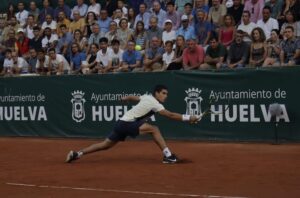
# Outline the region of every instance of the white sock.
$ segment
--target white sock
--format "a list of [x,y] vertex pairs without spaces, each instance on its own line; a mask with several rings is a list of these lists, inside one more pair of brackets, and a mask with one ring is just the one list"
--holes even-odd
[[163,149],[163,153],[166,157],[170,157],[172,154],[168,147],[167,147]]
[[84,154],[83,153],[82,151],[78,151],[77,153],[79,158],[80,157]]

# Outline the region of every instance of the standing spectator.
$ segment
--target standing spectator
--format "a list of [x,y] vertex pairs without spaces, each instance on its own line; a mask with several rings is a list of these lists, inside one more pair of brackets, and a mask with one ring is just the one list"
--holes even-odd
[[71,10],[69,6],[67,4],[66,6],[64,0],[58,0],[57,3],[58,1],[58,6],[55,8],[54,13],[54,18],[56,21],[58,17],[58,13],[62,11],[63,12],[64,12],[67,18],[70,19],[71,14]]
[[165,53],[163,55],[163,69],[161,70],[167,70],[167,69],[169,65],[172,61],[174,57],[174,53],[175,54],[173,50],[173,42],[169,40],[165,42]]
[[263,19],[262,19],[257,22],[257,26],[262,28],[265,34],[267,40],[268,38],[269,40],[272,29],[276,29],[279,30],[279,25],[277,19],[271,18],[271,8],[267,6],[266,5],[263,9]]
[[234,20],[232,16],[230,15],[225,15],[224,18],[224,26],[221,27],[219,31],[219,37],[220,41],[224,46],[228,48],[230,46],[234,39],[234,37],[236,30],[234,24]]
[[163,65],[162,58],[164,51],[164,49],[160,47],[160,39],[156,37],[153,37],[151,41],[151,45],[150,46],[146,51],[144,62],[144,71],[148,72],[153,71],[161,71]]
[[108,68],[108,72],[117,72],[121,66],[123,59],[123,55],[124,51],[121,49],[120,48],[120,42],[116,39],[115,39],[111,41],[111,46],[112,50],[109,51],[110,54],[109,55]]
[[40,35],[40,27],[38,26],[34,26],[33,29],[33,34],[34,36],[31,40],[30,38],[29,44],[29,48],[35,48],[38,52],[41,48],[42,50],[42,39],[43,39]]
[[50,48],[48,52],[50,60],[49,58],[49,62],[47,75],[56,75],[69,74],[71,69],[69,64],[67,60],[63,57],[65,56],[56,53],[54,48]]
[[189,20],[187,15],[182,15],[181,19],[182,25],[177,31],[176,33],[177,37],[179,35],[185,36],[183,37],[187,40],[191,39],[195,39],[196,38],[194,26],[189,25]]
[[93,12],[88,12],[85,20],[86,27],[85,28],[84,34],[88,39],[92,33],[92,25],[99,22],[97,22],[97,17],[95,13]]
[[274,66],[279,66],[280,64],[280,52],[281,52],[279,34],[279,30],[275,29],[271,31],[271,35],[270,39],[267,40],[267,58],[264,60],[263,67]]
[[241,0],[233,0],[233,6],[227,9],[227,14],[231,15],[234,19],[235,24],[239,25],[241,21],[242,16],[244,8],[244,6],[241,2]]
[[212,0],[212,6],[209,10],[208,19],[208,21],[211,21],[213,25],[213,28],[217,33],[220,26],[223,25],[223,21],[225,14],[226,16],[227,11],[226,7],[222,4],[221,5],[219,0]]
[[183,52],[183,69],[186,70],[192,70],[199,69],[200,65],[203,64],[205,55],[204,49],[199,45],[197,45],[197,43],[195,39],[191,38],[187,40],[187,47]]
[[208,46],[208,41],[210,37],[212,29],[211,23],[206,20],[205,17],[205,11],[201,9],[197,11],[197,16],[195,22],[196,20],[195,27],[195,31],[196,37],[198,41],[198,44],[201,44],[206,49],[207,44]]
[[88,7],[84,2],[84,0],[77,0],[77,5],[74,6],[71,13],[71,19],[74,19],[74,16],[73,15],[74,11],[78,11],[79,13],[81,18],[84,18],[86,15],[88,8]]
[[143,4],[140,4],[139,9],[140,7],[139,12],[139,14],[137,15],[135,19],[135,24],[134,26],[135,28],[138,21],[143,21],[145,29],[148,30],[149,26],[149,22],[151,14],[150,13],[146,11],[147,7],[145,3],[141,3]]
[[99,44],[100,42],[100,49],[97,53],[97,57],[96,59],[97,65],[92,73],[96,73],[100,74],[107,73],[109,69],[108,67],[109,59],[111,57],[109,57],[111,49],[109,48],[108,47],[108,39],[104,37],[102,39],[101,37]]
[[57,31],[57,22],[53,20],[52,16],[51,15],[47,15],[46,17],[46,21],[42,24],[42,27],[41,28],[43,32],[47,27],[50,28],[53,33],[56,33]]
[[261,18],[262,20],[262,12],[264,5],[258,0],[247,0],[245,4],[244,11],[249,11],[251,13],[250,17],[250,21],[254,23],[257,23]]
[[74,19],[70,24],[69,29],[69,31],[73,34],[76,29],[78,29],[82,32],[84,32],[85,28],[85,22],[84,18],[81,18],[80,15],[79,11],[75,10],[73,13]]
[[128,20],[126,18],[122,18],[119,23],[120,28],[118,29],[117,30],[117,37],[120,42],[120,47],[121,49],[125,49],[127,42],[132,39],[133,33],[133,31],[132,30],[128,28]]
[[161,5],[159,1],[155,0],[153,3],[153,6],[151,10],[151,15],[156,17],[158,20],[158,26],[159,28],[163,28],[164,27],[164,23],[166,16],[166,10],[165,12],[162,8],[161,10]]
[[40,15],[40,10],[37,6],[35,1],[31,1],[29,5],[29,15],[35,16],[34,17],[34,22],[37,23],[38,21],[39,13]]
[[142,56],[140,52],[135,50],[135,45],[137,44],[133,41],[128,41],[127,45],[127,49],[125,50],[123,54],[121,66],[118,70],[119,72],[123,72],[134,71],[132,72],[142,71],[141,64],[142,60]]
[[97,17],[100,15],[101,6],[100,4],[95,1],[97,0],[90,0],[90,6],[88,7],[88,11],[86,12],[91,12],[95,13]]
[[141,54],[144,54],[144,50],[146,49],[146,45],[148,42],[147,38],[147,33],[144,27],[144,23],[142,21],[138,21],[140,22],[137,22],[136,27],[134,32],[133,37],[135,41],[135,44],[141,48],[139,51],[141,51]]
[[167,19],[164,23],[164,30],[162,34],[162,40],[164,45],[167,42],[165,41],[170,41],[175,42],[176,38],[176,34],[175,30],[172,29],[172,27],[173,25],[171,20],[169,19]]
[[242,17],[242,21],[240,25],[238,26],[238,30],[242,30],[244,32],[244,36],[243,37],[245,42],[250,43],[252,42],[251,34],[254,28],[258,26],[254,23],[250,21],[250,17],[251,15],[249,11],[244,11]]
[[167,70],[178,70],[182,68],[182,62],[183,60],[182,55],[185,48],[185,40],[183,36],[179,35],[178,37],[177,35],[176,41],[174,57],[171,63],[168,65]]
[[[148,30],[147,31],[147,40],[150,41],[151,41],[153,37],[155,37],[159,38],[160,46],[161,44],[162,38],[162,34],[163,30],[162,29],[158,27],[158,18],[154,16],[153,15],[150,19],[150,26]],[[148,46],[149,46],[149,44],[145,45]]]
[[134,29],[135,21],[136,14],[133,8],[129,8],[128,11],[128,18],[127,16],[128,20],[129,26],[130,29]]
[[37,57],[37,53],[36,49],[32,48],[30,48],[29,53],[28,65],[29,65],[28,69],[28,73],[36,73],[36,66],[38,58]]
[[287,11],[285,16],[286,22],[282,24],[281,30],[280,32],[280,36],[281,34],[283,38],[284,36],[284,32],[286,27],[288,26],[292,26],[294,29],[294,34],[296,38],[299,38],[300,36],[300,21],[295,21],[295,15],[291,12],[293,11]]
[[103,31],[101,32],[107,33],[109,30],[110,23],[112,20],[109,16],[108,18],[108,14],[107,10],[103,9],[100,12],[100,17],[98,21],[100,28]]
[[280,46],[282,50],[281,49],[280,58],[281,66],[292,66],[299,65],[300,63],[300,40],[295,38],[294,33],[294,28],[291,26],[287,26],[285,29],[284,35],[286,39],[281,42]]
[[117,28],[118,26],[116,22],[115,21],[111,21],[110,23],[110,27],[109,30],[105,35],[106,38],[108,38],[109,45],[110,45],[112,40],[117,38]]
[[224,64],[226,53],[226,48],[220,43],[219,42],[217,37],[212,36],[209,41],[210,43],[206,51],[204,62],[201,66],[200,64],[200,69],[220,69],[223,64]]
[[20,28],[17,32],[16,49],[17,49],[16,51],[18,52],[18,56],[25,57],[29,55],[27,54],[29,50],[29,39],[25,36],[24,29]]
[[25,6],[24,2],[19,2],[18,4],[18,8],[19,12],[16,13],[16,17],[21,27],[24,28],[25,25],[28,17],[29,12],[26,9],[25,11]]
[[167,3],[167,8],[166,19],[168,19],[172,21],[173,26],[173,30],[178,30],[180,26],[181,20],[181,18],[178,12],[176,11],[174,3],[172,1]]
[[83,69],[82,62],[85,61],[86,61],[86,54],[80,51],[79,46],[77,43],[72,43],[71,48],[71,56],[70,60],[71,64],[70,63],[71,71],[74,75],[75,74],[83,73]]
[[192,0],[175,0],[175,4],[176,8],[179,13],[183,13],[184,11],[184,6],[187,4],[185,3],[189,3],[192,4]]
[[251,45],[250,51],[250,55],[249,66],[252,67],[258,67],[262,66],[263,63],[266,58],[267,54],[267,48],[265,43],[266,39],[264,32],[260,27],[256,27],[258,28],[254,28],[251,34],[252,40],[253,41]]
[[63,24],[66,25],[66,26],[69,31],[70,23],[71,23],[69,19],[67,19],[64,12],[59,12],[58,16],[57,25],[58,29],[57,27],[57,32],[58,36],[61,36],[62,33],[59,27]]
[[49,0],[43,0],[43,8],[40,12],[39,17],[39,24],[43,24],[46,19],[47,14],[48,15],[53,16],[54,14],[54,10],[50,5]]
[[48,27],[46,27],[44,31],[44,35],[45,35],[43,39],[42,40],[42,48],[46,51],[48,51],[49,48],[56,48],[57,42],[58,42],[58,38],[57,34],[53,33],[52,32],[50,28]]
[[249,50],[250,52],[249,45],[244,41],[243,40],[243,34],[244,34],[242,30],[238,30],[235,35],[235,37],[234,41],[230,47],[228,51],[227,61],[227,65],[224,66],[232,69],[235,68],[244,68],[248,60],[249,56]]

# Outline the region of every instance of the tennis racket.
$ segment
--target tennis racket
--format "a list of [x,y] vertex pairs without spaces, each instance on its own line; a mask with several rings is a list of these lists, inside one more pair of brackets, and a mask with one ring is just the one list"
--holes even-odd
[[212,114],[224,114],[229,108],[229,102],[230,102],[228,98],[228,100],[226,106],[225,104],[225,109],[220,112],[220,111],[217,112],[212,110],[211,107],[215,102],[216,102],[218,101],[213,98],[211,98],[208,104],[208,107],[199,115],[197,115],[198,120],[197,120],[198,122],[205,116]]

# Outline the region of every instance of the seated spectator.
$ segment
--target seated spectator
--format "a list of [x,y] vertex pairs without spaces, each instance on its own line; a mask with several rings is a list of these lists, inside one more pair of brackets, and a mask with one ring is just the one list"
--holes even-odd
[[285,18],[286,13],[289,11],[292,11],[290,12],[294,13],[295,19],[295,21],[299,21],[300,19],[300,11],[299,13],[300,7],[300,1],[296,0],[285,0],[282,7],[281,11],[280,16],[278,19],[281,23],[282,24]]
[[95,1],[97,0],[90,0],[90,6],[88,7],[88,11],[86,12],[91,12],[95,13],[97,17],[100,16],[101,5],[100,4]]
[[83,52],[86,52],[86,50],[88,46],[88,39],[87,41],[86,36],[85,38],[80,30],[75,30],[73,38],[73,42],[78,44],[79,46],[79,50]]
[[63,24],[67,26],[66,27],[69,31],[70,23],[71,23],[69,19],[67,19],[64,12],[59,12],[58,16],[57,25],[57,35],[60,36],[61,36],[62,33],[59,27]]
[[157,24],[158,28],[162,29],[164,27],[164,23],[166,16],[166,10],[165,12],[162,8],[161,10],[161,6],[160,2],[155,0],[154,2],[153,0],[153,4],[151,9],[150,10],[151,16],[153,16],[157,18],[158,19]]
[[34,37],[33,30],[34,27],[37,26],[36,22],[34,20],[34,16],[32,15],[28,15],[27,22],[24,29],[25,31],[25,35],[27,38],[32,39]]
[[12,54],[12,50],[10,49],[6,49],[5,54],[5,60],[4,58],[3,68],[1,72],[1,76],[9,76],[13,74],[12,71],[13,63]]
[[117,9],[114,11],[114,15],[112,17],[114,22],[115,21],[118,25],[120,21],[123,17],[122,18],[122,13],[121,9]]
[[227,48],[230,46],[234,39],[235,32],[236,30],[234,25],[234,21],[233,17],[229,15],[225,15],[224,18],[224,26],[221,26],[219,30],[219,38],[221,43]]
[[163,63],[163,69],[161,70],[167,70],[167,69],[169,65],[172,61],[174,58],[174,54],[175,54],[173,50],[173,42],[169,40],[165,42],[165,53],[163,55],[163,59],[162,57]]
[[184,7],[186,3],[190,3],[194,2],[191,0],[187,0],[183,1],[179,0],[175,0],[175,5],[178,12],[182,14],[184,11]]
[[250,21],[254,23],[256,23],[260,20],[262,19],[262,12],[264,5],[263,1],[259,0],[249,0],[245,2],[244,12],[245,11],[249,11],[249,13],[251,13],[250,17]]
[[24,2],[18,2],[18,11],[20,11],[16,13],[16,16],[17,20],[19,23],[22,29],[23,28],[24,28],[26,24],[26,23],[29,13],[26,9],[25,11],[25,7]]
[[291,26],[287,26],[285,29],[284,36],[286,39],[282,41],[280,45],[281,49],[280,58],[281,66],[292,66],[299,65],[300,63],[300,40],[295,38],[294,32],[294,28]]
[[84,34],[88,39],[92,33],[92,25],[96,23],[98,23],[96,14],[93,12],[88,12],[85,20],[85,25],[86,23]]
[[120,9],[122,12],[122,17],[127,18],[128,18],[128,10],[126,6],[125,5],[124,0],[118,0],[117,3],[117,9]]
[[38,23],[38,19],[40,12],[40,10],[37,6],[35,1],[30,1],[29,8],[29,15],[32,15],[34,18],[34,22],[35,24]]
[[53,20],[52,16],[51,15],[47,15],[46,17],[46,21],[44,22],[43,23],[41,28],[43,32],[47,27],[50,28],[53,33],[56,33],[57,31],[57,22]]
[[195,5],[192,12],[194,16],[194,21],[196,25],[198,22],[198,17],[197,15],[199,14],[197,14],[199,10],[203,11],[204,15],[204,18],[202,19],[207,20],[208,15],[209,11],[209,6],[205,4],[205,0],[195,0]]
[[136,29],[134,27],[135,23],[135,19],[136,15],[134,10],[131,6],[128,10],[128,18],[127,16],[128,20],[129,28],[132,29]]
[[188,3],[185,3],[184,7],[184,11],[183,11],[182,15],[184,15],[188,16],[189,21],[189,25],[194,25],[195,23],[194,16],[192,12],[193,10],[193,6],[190,2],[186,2]]
[[294,34],[296,38],[299,38],[300,36],[300,23],[299,21],[295,21],[295,17],[294,13],[290,12],[292,11],[287,11],[285,16],[286,22],[284,23],[283,24],[281,28],[280,35],[284,36],[284,32],[286,27],[288,26],[292,26],[294,29]]
[[243,37],[245,42],[249,43],[249,45],[252,41],[251,35],[252,31],[255,27],[257,27],[258,26],[254,23],[250,21],[250,17],[251,15],[249,11],[244,11],[242,17],[242,21],[240,25],[238,26],[238,30],[242,30],[244,33]]
[[28,65],[29,65],[28,69],[28,73],[36,73],[36,66],[38,58],[37,57],[37,53],[36,49],[32,48],[30,48],[29,51]]
[[41,48],[42,50],[42,39],[43,39],[40,35],[40,27],[38,26],[34,26],[33,29],[33,33],[34,37],[33,38],[29,40],[29,48],[35,48],[38,52]]
[[121,49],[125,49],[127,42],[132,39],[133,32],[132,30],[128,28],[128,20],[126,18],[122,18],[119,23],[120,28],[118,29],[117,30],[117,37],[120,42],[120,47]]
[[251,44],[250,49],[250,53],[249,66],[252,67],[258,67],[262,66],[263,63],[266,58],[267,54],[267,48],[265,43],[266,39],[264,32],[260,27],[256,27],[258,28],[254,28],[251,34],[252,40],[253,41]]
[[144,62],[144,71],[148,72],[153,71],[161,71],[163,65],[162,58],[164,51],[165,50],[161,47],[160,46],[160,42],[159,38],[155,37],[153,37],[151,41],[150,47],[147,49],[146,50]]
[[9,37],[9,34],[10,30],[14,30],[14,32],[17,32],[18,29],[22,27],[18,24],[18,23],[15,16],[12,16],[10,20],[8,22],[7,26],[3,29],[2,34],[2,42],[6,41]]
[[36,68],[36,72],[41,75],[46,75],[48,73],[49,63],[50,59],[48,55],[46,55],[45,51],[43,49],[39,49],[37,52],[37,60],[35,68]]
[[71,55],[70,62],[71,72],[74,74],[82,74],[83,72],[83,67],[82,65],[83,61],[86,61],[86,54],[80,51],[80,49],[78,43],[72,43],[71,48]]
[[107,73],[109,69],[108,67],[109,57],[111,53],[110,54],[111,49],[109,48],[108,47],[108,39],[104,37],[100,39],[99,43],[100,49],[97,53],[97,57],[96,60],[97,64],[95,68],[92,72],[92,73],[96,73],[100,74]]
[[204,49],[199,45],[197,45],[197,43],[195,39],[188,39],[187,42],[187,47],[183,52],[183,69],[186,70],[192,70],[199,69],[200,65],[203,64],[205,55]]
[[73,34],[76,29],[78,29],[82,32],[84,32],[85,28],[85,22],[84,18],[81,18],[80,15],[79,11],[76,11],[76,9],[73,13],[74,18],[72,22],[70,23],[69,27],[69,31]]
[[271,35],[270,39],[267,40],[267,58],[264,60],[263,67],[274,66],[279,66],[280,64],[280,53],[281,51],[280,47],[279,30],[275,29],[271,31]]
[[71,46],[73,40],[73,36],[68,30],[66,26],[67,25],[62,24],[60,27],[62,33],[58,40],[57,46],[56,49],[56,53],[63,55],[68,61],[70,60]]
[[[98,23],[102,32],[107,33],[109,30],[110,24],[112,20],[109,16],[108,18],[108,14],[107,10],[103,9],[100,12],[100,17],[98,21]],[[117,23],[118,25],[118,22]]]
[[106,32],[105,37],[108,38],[109,44],[110,45],[112,40],[117,38],[117,28],[118,26],[116,22],[115,21],[111,21],[110,24],[109,30],[110,31]]
[[233,6],[227,9],[227,14],[232,16],[234,20],[234,24],[235,24],[239,25],[241,21],[242,15],[244,10],[244,6],[241,2],[241,0],[233,0]]
[[[150,23],[149,23],[150,25],[148,30],[147,31],[147,40],[150,41],[151,41],[153,37],[157,37],[159,40],[159,41],[161,45],[162,38],[162,34],[163,30],[162,29],[158,27],[158,18],[154,16],[153,15],[150,19]],[[149,42],[148,44],[145,46],[149,46]]]
[[133,41],[128,41],[127,45],[127,49],[124,51],[122,59],[121,67],[119,67],[118,71],[121,72],[128,72],[132,71],[135,72],[142,71],[142,67],[141,64],[142,60],[142,56],[140,52],[135,50],[135,45],[137,44]]
[[171,63],[170,62],[166,70],[178,70],[182,69],[182,65],[183,57],[182,59],[183,52],[185,48],[185,38],[181,35],[180,35],[176,37],[176,41],[174,57]]
[[164,30],[162,34],[162,40],[164,45],[167,42],[165,41],[170,41],[174,42],[176,39],[176,33],[172,26],[173,26],[172,21],[169,19],[167,19],[164,23]]
[[266,1],[265,6],[267,6],[271,8],[271,17],[275,19],[278,19],[280,17],[281,11],[283,4],[283,0],[271,0],[267,2]]
[[54,14],[54,10],[50,5],[50,4],[49,0],[43,0],[43,7],[40,12],[39,15],[38,20],[39,18],[39,24],[43,24],[45,22],[47,14],[48,15],[53,16]]
[[[89,38],[88,41],[88,45],[89,45],[88,49],[90,49],[90,45],[94,43],[98,44],[99,42],[100,44],[100,39],[106,35],[102,32],[101,31],[99,27],[99,24],[98,23],[94,23],[92,26],[92,33]],[[88,51],[89,53],[89,50]]]
[[82,66],[82,70],[83,74],[86,74],[93,73],[94,70],[97,64],[96,60],[97,56],[97,51],[98,53],[99,48],[98,44],[95,43],[91,44],[91,46],[90,52],[87,56],[86,60],[84,62],[83,60]]
[[17,32],[17,39],[15,45],[16,43],[16,47],[18,54],[18,56],[25,57],[29,55],[27,54],[29,50],[29,40],[25,35],[24,31],[21,27]]
[[208,47],[206,51],[206,54],[204,60],[204,62],[201,66],[200,64],[200,69],[220,69],[223,64],[224,64],[226,53],[227,53],[226,50],[225,46],[220,43],[219,42],[217,37],[214,37],[212,36],[209,41],[210,45]]
[[228,51],[227,62],[226,66],[225,64],[224,66],[232,69],[235,68],[244,68],[246,64],[248,61],[250,49],[248,44],[244,41],[243,40],[243,36],[244,32],[241,30],[237,30],[236,34],[235,32],[235,37],[234,41],[231,45]]
[[8,21],[12,18],[10,17],[16,17],[15,14],[16,16],[16,11],[13,3],[8,3],[7,10],[6,14],[7,16],[6,20]]
[[57,0],[57,6],[54,11],[54,18],[56,21],[58,17],[58,13],[62,11],[63,12],[64,12],[67,18],[70,19],[71,14],[71,10],[69,6],[65,4],[64,0]]
[[278,29],[279,31],[279,25],[277,19],[271,18],[271,8],[266,6],[263,9],[263,19],[262,19],[257,22],[257,26],[262,28],[265,34],[267,40],[268,39],[270,38],[271,31],[274,29]]
[[148,42],[147,32],[146,31],[144,27],[144,23],[142,21],[138,21],[140,22],[137,22],[135,30],[133,35],[133,39],[134,39],[137,46],[140,46],[141,50],[140,48],[139,52],[140,50],[143,55],[144,53],[145,48],[146,50],[146,45]]
[[81,18],[84,18],[86,15],[88,8],[88,7],[84,2],[84,0],[77,0],[77,5],[74,6],[71,13],[71,19],[74,19],[74,15],[73,17],[74,11],[78,11],[80,15]]
[[8,33],[8,37],[7,39],[3,41],[3,46],[7,47],[6,48],[6,49],[10,49],[12,51],[16,51],[17,49],[15,43],[16,45],[17,38],[16,40],[16,35],[14,29],[10,29]]
[[13,61],[12,70],[12,74],[17,75],[24,73],[28,73],[28,68],[29,66],[25,59],[21,57],[19,57],[17,52],[16,51],[12,51],[11,56]]
[[211,35],[212,28],[211,23],[207,21],[205,16],[205,11],[203,10],[198,10],[196,14],[197,14],[196,18],[197,18],[195,25],[195,31],[196,37],[198,41],[198,44],[201,44],[205,49],[208,44],[208,41]]
[[42,40],[42,48],[46,51],[50,48],[56,48],[58,42],[58,38],[57,34],[53,33],[52,32],[50,28],[48,27],[46,27],[44,31],[44,35],[45,35],[43,39]]
[[188,16],[184,15],[182,15],[181,20],[182,24],[180,28],[177,30],[176,35],[176,36],[180,35],[185,36],[183,37],[187,40],[196,38],[195,31],[194,27],[190,25],[189,26],[189,21]]
[[56,75],[69,74],[71,69],[69,64],[67,60],[65,59],[63,55],[59,54],[56,53],[54,48],[50,48],[48,51],[49,57],[50,57],[49,62],[47,75]]
[[134,26],[135,28],[138,21],[142,21],[144,24],[145,29],[148,30],[149,26],[149,23],[151,15],[146,9],[147,9],[147,5],[145,3],[141,3],[139,7],[139,13],[136,17],[135,20],[135,24]]
[[212,7],[209,9],[208,20],[212,22],[213,28],[217,33],[219,28],[224,23],[223,19],[227,12],[226,6],[222,4],[221,5],[219,0],[212,0]]
[[110,50],[108,65],[108,72],[117,72],[121,66],[123,59],[123,55],[124,51],[121,49],[120,48],[120,44],[119,40],[115,39],[111,41],[111,49],[113,50]]
[[173,30],[175,30],[175,31],[179,29],[181,22],[181,18],[180,14],[176,11],[174,2],[171,1],[167,3],[167,9],[166,16],[166,20],[169,19],[172,21],[173,26]]

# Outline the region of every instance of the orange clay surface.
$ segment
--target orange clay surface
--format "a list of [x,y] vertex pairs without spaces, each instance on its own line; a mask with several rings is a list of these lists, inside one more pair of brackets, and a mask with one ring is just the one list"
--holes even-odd
[[153,141],[130,140],[117,145],[113,149],[84,156],[79,160],[70,164],[64,163],[67,152],[71,149],[77,150],[101,140],[70,139],[8,138],[0,138],[0,198],[45,198],[49,197],[58,198],[73,198],[77,197],[84,198],[95,197],[112,198],[119,198],[128,197],[132,198],[181,197],[226,198],[246,197],[277,198],[300,198],[300,144],[292,144],[276,145],[256,143],[213,143],[197,142],[167,141],[169,148],[182,159],[182,163],[170,165],[161,164],[162,154]]

